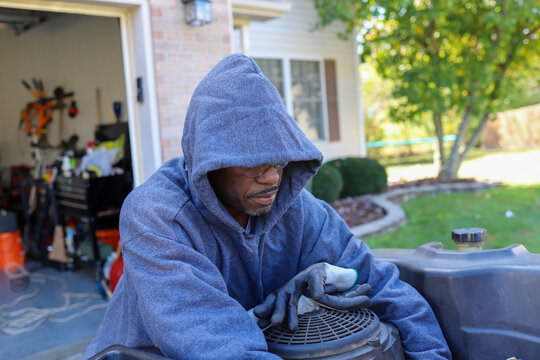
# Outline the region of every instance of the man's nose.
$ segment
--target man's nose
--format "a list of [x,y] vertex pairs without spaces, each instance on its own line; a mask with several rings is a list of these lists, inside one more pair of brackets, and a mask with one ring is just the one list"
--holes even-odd
[[272,166],[270,166],[263,174],[256,179],[257,182],[261,184],[274,185],[278,183],[280,179],[282,170],[279,170],[279,171]]

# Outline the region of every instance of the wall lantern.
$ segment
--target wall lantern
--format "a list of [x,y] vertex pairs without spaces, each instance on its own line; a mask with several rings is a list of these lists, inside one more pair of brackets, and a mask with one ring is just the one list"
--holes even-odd
[[208,24],[212,21],[211,6],[211,2],[208,0],[182,0],[184,7],[184,11],[185,21],[188,25],[197,26],[202,26]]

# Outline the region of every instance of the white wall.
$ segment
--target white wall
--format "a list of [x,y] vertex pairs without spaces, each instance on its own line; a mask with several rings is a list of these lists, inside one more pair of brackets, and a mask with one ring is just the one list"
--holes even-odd
[[249,26],[249,48],[247,54],[254,57],[268,57],[272,58],[281,57],[297,59],[336,59],[337,85],[340,126],[340,141],[334,142],[322,141],[314,143],[322,152],[327,160],[338,157],[352,155],[359,156],[358,118],[356,82],[354,72],[359,70],[354,65],[354,48],[352,40],[344,41],[337,37],[338,32],[343,31],[344,27],[338,24],[330,26],[321,31],[312,31],[317,21],[317,14],[312,0],[293,0],[291,11],[277,19],[264,22],[252,21]]
[[[126,121],[125,92],[119,20],[112,18],[63,14],[16,37],[12,31],[0,30],[0,167],[4,168],[16,164],[32,164],[27,138],[18,128],[21,109],[34,98],[21,84],[22,79],[29,81],[35,76],[43,81],[47,96],[52,96],[54,89],[59,85],[66,90],[75,92],[75,99],[79,108],[79,115],[72,120],[64,111],[63,130],[65,140],[75,133],[79,135],[78,147],[84,147],[87,141],[93,140],[97,117],[95,90],[97,86],[101,89],[102,123],[110,123],[105,106],[113,114],[112,101],[122,101],[124,105],[122,120]],[[60,142],[57,111],[55,118],[49,126],[49,140],[54,146]],[[52,159],[59,152],[50,150],[47,158]]]

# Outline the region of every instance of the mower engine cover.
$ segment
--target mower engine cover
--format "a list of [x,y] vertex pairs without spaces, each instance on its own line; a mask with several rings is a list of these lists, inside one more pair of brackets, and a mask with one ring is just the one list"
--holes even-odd
[[529,253],[523,245],[513,245],[500,249],[466,252],[451,250],[444,250],[442,243],[434,242],[420,246],[417,250],[397,249],[374,249],[373,252],[377,258],[395,263],[400,271],[400,279],[414,286],[431,305],[455,359],[506,359],[514,357],[520,359],[538,359],[540,352],[540,310],[539,306],[540,292],[540,254]]
[[398,331],[394,326],[380,322],[378,316],[372,311],[366,308],[349,311],[341,311],[327,308],[320,306],[317,310],[299,315],[298,328],[293,331],[284,326],[266,328],[264,332],[269,351],[285,359],[311,359],[340,360],[405,360]]

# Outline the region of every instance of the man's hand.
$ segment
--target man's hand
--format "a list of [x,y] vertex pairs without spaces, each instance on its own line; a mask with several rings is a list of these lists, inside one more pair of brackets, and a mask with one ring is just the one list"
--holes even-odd
[[355,285],[357,274],[354,269],[346,269],[324,263],[317,263],[307,268],[295,276],[275,292],[269,295],[262,303],[253,309],[254,314],[261,319],[267,319],[271,317],[271,323],[275,326],[281,324],[287,319],[288,329],[295,330],[298,325],[298,300],[302,294],[323,305],[340,310],[350,310],[365,307],[370,299],[366,296],[370,290],[369,284]]

